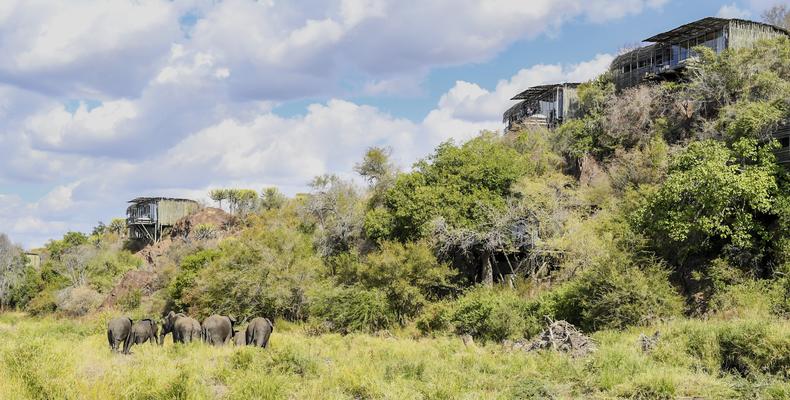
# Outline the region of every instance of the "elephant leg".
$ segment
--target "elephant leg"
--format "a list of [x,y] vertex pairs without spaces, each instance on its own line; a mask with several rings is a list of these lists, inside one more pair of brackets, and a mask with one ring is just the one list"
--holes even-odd
[[107,334],[109,344],[111,351],[111,352],[115,352],[114,339],[112,334],[109,330]]
[[129,349],[131,348],[132,340],[131,333],[126,339],[124,342],[124,345],[123,354],[129,354]]

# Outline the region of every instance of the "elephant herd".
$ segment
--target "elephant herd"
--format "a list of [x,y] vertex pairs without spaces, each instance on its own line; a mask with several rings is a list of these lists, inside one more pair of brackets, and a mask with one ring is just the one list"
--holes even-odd
[[259,317],[253,318],[243,332],[235,330],[236,319],[228,316],[212,315],[206,318],[202,323],[184,314],[171,311],[161,319],[162,330],[154,319],[143,319],[136,322],[126,316],[113,319],[108,322],[107,337],[112,352],[118,352],[121,345],[123,346],[122,352],[127,355],[132,345],[141,344],[149,341],[153,344],[163,345],[165,337],[168,333],[172,333],[174,343],[187,343],[200,340],[208,344],[219,346],[232,342],[236,345],[247,345],[266,348],[273,329],[273,324],[270,319]]

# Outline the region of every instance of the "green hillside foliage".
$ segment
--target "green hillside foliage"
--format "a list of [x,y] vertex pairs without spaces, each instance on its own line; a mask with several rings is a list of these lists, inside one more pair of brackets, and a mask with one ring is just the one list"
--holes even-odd
[[[787,169],[776,163],[771,132],[790,116],[790,39],[779,39],[716,55],[702,48],[689,64],[686,80],[647,85],[616,92],[608,74],[579,86],[582,115],[553,131],[537,129],[506,133],[485,132],[465,142],[444,142],[405,172],[396,169],[390,149],[371,147],[355,166],[359,182],[330,175],[316,177],[307,193],[288,198],[275,189],[213,189],[209,196],[234,214],[233,227],[214,227],[209,234],[174,238],[153,263],[134,253],[118,222],[99,226],[89,235],[73,232],[47,244],[41,268],[16,267],[13,296],[2,304],[39,314],[83,315],[92,313],[128,271],[145,270],[155,274],[153,294],[128,293],[122,305],[136,315],[157,315],[170,310],[186,312],[200,318],[217,313],[244,319],[260,315],[306,325],[312,333],[401,331],[427,336],[467,334],[483,342],[529,338],[542,330],[548,320],[565,319],[588,333],[603,330],[625,330],[698,315],[743,315],[748,309],[766,318],[786,318],[790,309],[790,181]],[[700,363],[747,376],[781,369],[777,360],[767,360],[763,347],[738,357],[705,355]],[[742,348],[742,335],[723,328],[715,332],[716,347],[699,351],[719,353]],[[678,382],[644,380],[644,388],[631,388],[630,395],[645,397],[650,390],[672,391]],[[772,337],[772,332],[744,326],[752,335]]]

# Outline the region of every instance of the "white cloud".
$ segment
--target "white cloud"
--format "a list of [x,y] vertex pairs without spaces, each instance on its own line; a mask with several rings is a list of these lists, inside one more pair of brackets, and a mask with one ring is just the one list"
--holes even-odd
[[4,0],[0,16],[0,55],[0,79],[35,90],[68,95],[127,95],[136,93],[144,86],[162,61],[170,46],[181,35],[177,23],[179,11],[174,2],[117,0],[97,2],[82,0],[63,2],[53,2],[41,0]]
[[749,10],[740,8],[734,3],[727,5],[723,5],[718,11],[716,16],[722,18],[736,18],[747,19],[751,17],[751,13]]
[[137,111],[134,104],[127,100],[117,100],[106,102],[97,107],[89,110],[86,104],[82,101],[74,113],[68,112],[62,104],[34,115],[28,119],[26,129],[35,144],[43,147],[54,148],[64,151],[72,148],[72,143],[88,141],[95,143],[96,141],[111,140],[116,136],[122,133],[120,126],[127,121],[137,116]]
[[[555,0],[478,2],[473,0],[417,2],[350,0],[291,2],[232,0],[209,2],[197,0],[114,0],[98,3],[81,0],[60,3],[8,0],[0,4],[0,192],[0,229],[26,244],[40,244],[68,229],[88,230],[98,221],[122,215],[128,198],[140,195],[201,196],[208,187],[278,185],[290,194],[302,190],[312,176],[330,171],[351,176],[352,165],[370,145],[392,146],[397,162],[404,168],[446,139],[467,139],[483,129],[502,129],[501,113],[513,103],[509,98],[526,87],[542,83],[585,80],[604,70],[612,58],[606,54],[576,65],[534,65],[489,88],[474,82],[458,81],[441,96],[421,121],[394,117],[382,109],[343,100],[346,95],[425,95],[424,81],[435,67],[488,61],[516,41],[557,33],[561,26],[577,18],[599,23],[662,5],[665,0]],[[302,116],[284,117],[271,111],[279,101],[307,97],[330,99],[310,105]],[[9,192],[16,184],[49,188],[44,196]],[[178,19],[187,12],[199,16],[195,24],[183,28]]]

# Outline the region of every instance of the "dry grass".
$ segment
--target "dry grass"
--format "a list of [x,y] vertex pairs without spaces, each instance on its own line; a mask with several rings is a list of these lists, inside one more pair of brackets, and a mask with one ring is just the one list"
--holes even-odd
[[[110,354],[104,333],[104,318],[98,316],[83,320],[33,319],[20,314],[0,314],[0,390],[3,399],[434,399],[614,398],[670,398],[693,396],[708,398],[789,398],[790,386],[778,372],[742,377],[721,369],[721,348],[716,332],[748,332],[757,322],[740,320],[716,321],[679,320],[640,330],[598,332],[592,337],[598,342],[598,351],[581,359],[550,352],[509,352],[499,345],[466,346],[456,337],[424,339],[362,335],[338,335],[306,336],[300,326],[278,325],[268,350],[231,347],[215,348],[197,344],[176,347],[170,341],[162,348],[148,344],[134,347],[132,356]],[[790,323],[783,320],[760,320],[766,327],[764,345],[772,347],[751,349],[790,361]],[[662,330],[662,340],[651,354],[641,352],[637,338],[642,331]]]

